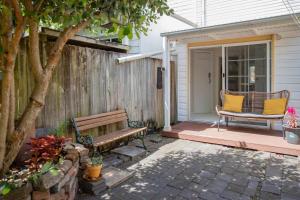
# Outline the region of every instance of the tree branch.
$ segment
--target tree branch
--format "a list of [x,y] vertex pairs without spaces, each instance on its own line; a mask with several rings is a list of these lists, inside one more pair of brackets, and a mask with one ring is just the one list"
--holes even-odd
[[44,2],[44,0],[40,0],[35,4],[34,9],[35,11],[39,11]]
[[19,2],[18,0],[12,0],[12,6],[14,10],[14,11],[17,21],[23,21],[23,15],[22,15],[20,7]]
[[90,22],[90,20],[83,20],[85,21],[81,21],[78,25],[69,27],[65,29],[61,32],[54,45],[51,49],[47,60],[45,68],[46,72],[47,73],[51,72],[58,63],[60,59],[60,56],[62,52],[64,46],[67,42],[70,39],[78,32],[86,27]]
[[35,80],[39,80],[39,79],[43,78],[43,70],[40,58],[39,36],[38,22],[36,22],[36,20],[32,18],[30,18],[29,21],[29,57],[32,69],[32,70]]

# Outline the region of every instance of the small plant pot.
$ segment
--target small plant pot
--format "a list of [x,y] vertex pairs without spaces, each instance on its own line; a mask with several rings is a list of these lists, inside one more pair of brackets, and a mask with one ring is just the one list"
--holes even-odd
[[100,175],[101,173],[102,165],[88,165],[86,169],[86,174],[89,178],[93,179],[97,179]]
[[293,144],[299,144],[300,140],[299,136],[300,134],[300,127],[295,128],[291,128],[285,125],[283,125],[283,127],[285,134],[285,138],[288,143]]

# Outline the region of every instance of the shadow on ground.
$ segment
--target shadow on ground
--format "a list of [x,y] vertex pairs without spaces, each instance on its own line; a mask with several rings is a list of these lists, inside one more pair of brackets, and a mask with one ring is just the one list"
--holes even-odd
[[150,155],[129,167],[127,169],[135,171],[135,176],[126,182],[97,196],[92,196],[81,194],[77,198],[81,200],[88,199],[92,200],[97,199],[117,199],[115,200],[138,199],[156,200],[163,199],[205,199],[209,200],[228,199],[232,200],[237,199],[300,199],[300,177],[299,162],[296,157],[278,155],[265,152],[252,151],[182,140],[174,140],[165,143]]

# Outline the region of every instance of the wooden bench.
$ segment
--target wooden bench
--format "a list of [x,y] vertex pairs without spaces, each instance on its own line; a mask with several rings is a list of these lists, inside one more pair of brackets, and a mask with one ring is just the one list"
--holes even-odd
[[277,92],[269,92],[271,93],[265,92],[235,92],[226,90],[222,90],[220,93],[220,97],[222,101],[222,105],[224,105],[224,96],[225,94],[236,95],[240,95],[244,96],[244,99],[242,108],[242,112],[240,113],[231,112],[223,110],[223,107],[218,105],[216,107],[216,111],[219,117],[218,126],[218,130],[219,132],[219,128],[221,117],[224,116],[226,121],[226,126],[228,126],[228,119],[231,118],[239,118],[252,120],[273,121],[279,121],[283,124],[284,117],[284,113],[277,115],[266,115],[262,114],[264,109],[264,101],[267,99],[286,98],[287,100],[285,107],[285,112],[287,109],[287,107],[290,94],[288,90],[284,90]]
[[[144,122],[138,121],[129,121],[128,116],[125,110],[115,110],[117,111],[108,112],[95,115],[80,117],[71,119],[72,123],[75,130],[76,138],[77,142],[84,145],[88,147],[93,147],[95,151],[96,149],[101,150],[101,146],[102,147],[111,143],[117,142],[127,138],[128,140],[132,135],[133,137],[141,140],[144,148],[146,148],[144,141],[144,137],[147,131],[147,127],[145,126]],[[89,135],[85,135],[81,134],[81,131],[85,131],[91,129],[116,123],[125,121],[127,125],[124,129],[119,130],[97,137],[93,137]]]

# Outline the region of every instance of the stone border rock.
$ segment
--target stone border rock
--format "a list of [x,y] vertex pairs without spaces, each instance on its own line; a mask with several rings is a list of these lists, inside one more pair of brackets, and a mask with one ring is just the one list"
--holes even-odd
[[74,200],[77,192],[78,186],[78,180],[77,176],[80,169],[84,169],[87,163],[91,162],[88,155],[90,151],[82,145],[75,143],[69,143],[64,146],[63,151],[65,154],[63,162],[57,165],[58,170],[58,174],[55,175],[48,172],[42,175],[37,182],[39,184],[34,184],[28,183],[20,188],[17,189],[10,192],[8,196],[3,197],[3,199],[14,200]]

